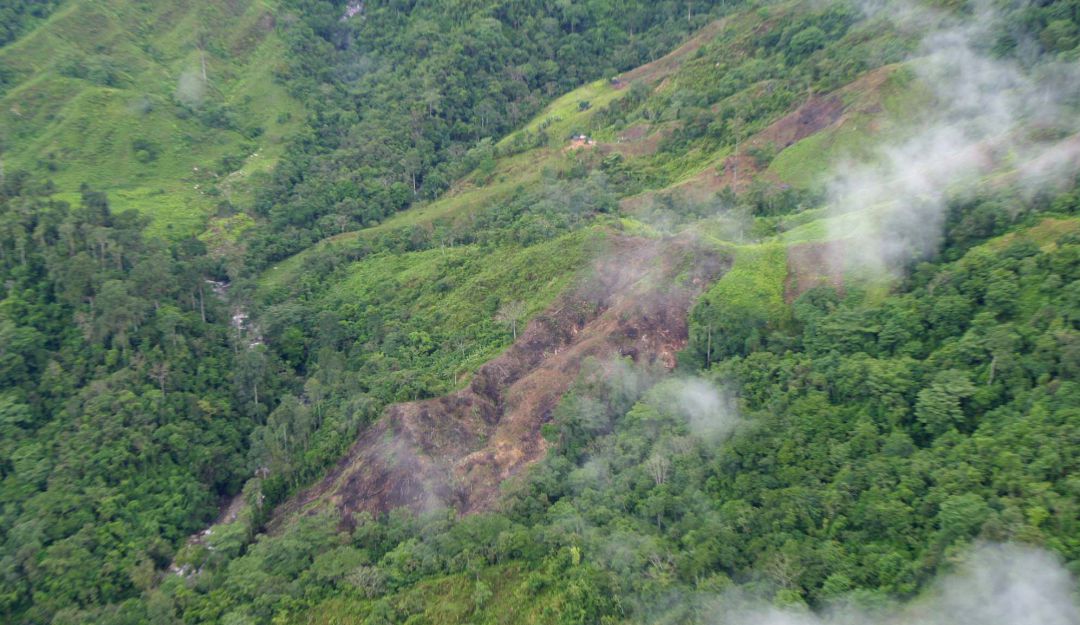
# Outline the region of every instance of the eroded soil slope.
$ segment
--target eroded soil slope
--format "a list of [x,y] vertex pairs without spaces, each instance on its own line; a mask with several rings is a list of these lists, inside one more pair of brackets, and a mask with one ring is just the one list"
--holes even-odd
[[530,322],[518,340],[500,356],[481,367],[467,388],[440,398],[392,405],[380,421],[361,435],[348,454],[323,481],[293,501],[281,514],[317,510],[330,506],[339,510],[347,524],[357,511],[378,513],[402,506],[421,511],[450,505],[465,514],[489,508],[496,501],[500,483],[544,456],[546,444],[539,431],[577,375],[585,358],[631,357],[638,362],[675,367],[675,354],[687,341],[687,312],[695,297],[728,267],[728,260],[685,237],[655,240],[611,235],[607,251],[578,285]]
[[709,167],[684,181],[669,188],[658,191],[650,191],[620,200],[623,208],[633,210],[645,205],[659,192],[667,193],[675,191],[690,199],[705,201],[727,186],[741,191],[749,187],[754,175],[760,173],[761,167],[752,153],[753,149],[770,147],[775,150],[782,150],[805,138],[841,123],[845,109],[842,98],[837,94],[825,96],[813,96],[796,109],[776,121],[746,141],[737,156],[733,155],[727,157],[715,167]]

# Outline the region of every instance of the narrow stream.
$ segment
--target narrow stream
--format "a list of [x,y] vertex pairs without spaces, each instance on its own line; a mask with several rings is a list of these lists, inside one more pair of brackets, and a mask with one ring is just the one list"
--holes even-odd
[[[207,279],[206,283],[210,285],[211,289],[220,300],[230,306],[230,323],[239,344],[244,344],[248,349],[264,344],[263,337],[257,325],[252,322],[247,307],[238,303],[230,303],[229,294],[231,283],[225,280],[215,280]],[[218,526],[236,521],[245,504],[242,492],[223,500],[219,508],[219,513],[213,522],[201,531],[190,536],[184,546],[202,545],[210,549],[214,548],[206,541]],[[174,561],[168,568],[168,572],[186,577],[197,572],[189,569],[188,565],[178,566]]]

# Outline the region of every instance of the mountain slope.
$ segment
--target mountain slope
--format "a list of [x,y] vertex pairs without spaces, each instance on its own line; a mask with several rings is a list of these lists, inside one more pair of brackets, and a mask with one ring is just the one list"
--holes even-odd
[[[1080,556],[1077,521],[1080,221],[1075,2],[1007,6],[916,4],[904,12],[846,3],[373,2],[290,0],[281,4],[63,5],[6,48],[25,49],[13,94],[50,84],[18,139],[36,150],[53,140],[112,148],[119,112],[69,125],[71,110],[152,83],[176,104],[192,85],[235,85],[170,113],[178,125],[202,124],[206,154],[248,133],[257,116],[231,99],[271,72],[309,114],[275,117],[286,139],[270,175],[244,184],[206,174],[235,204],[221,206],[202,239],[144,237],[142,221],[111,209],[106,195],[84,187],[73,207],[54,200],[44,162],[0,180],[0,496],[0,615],[23,623],[744,623],[828,620],[836,607],[861,622],[1013,622],[1012,614],[1071,624],[1080,614],[1071,591]],[[197,184],[188,169],[125,137],[162,183]],[[105,168],[86,161],[55,174],[68,187],[82,171],[142,185],[133,159]],[[46,41],[80,49],[73,70],[43,56]],[[172,126],[149,110],[146,131]]]
[[[466,244],[509,245],[528,239],[536,222],[559,223],[544,204],[544,185],[562,190],[565,205],[575,205],[568,192],[574,185],[558,186],[559,179],[582,180],[582,171],[601,176],[622,205],[621,226],[631,231],[677,230],[686,226],[725,241],[734,258],[734,267],[701,298],[691,318],[690,347],[683,355],[687,367],[711,362],[746,399],[741,408],[751,412],[760,409],[772,415],[805,414],[816,427],[824,423],[811,408],[817,397],[807,397],[793,407],[769,404],[759,393],[758,379],[761,363],[773,354],[816,348],[820,331],[845,349],[868,349],[865,344],[844,342],[841,329],[853,306],[892,306],[910,287],[887,275],[868,280],[859,274],[860,249],[847,241],[870,228],[854,215],[889,214],[882,206],[870,205],[865,212],[844,215],[816,208],[822,202],[820,174],[849,158],[882,159],[876,144],[900,144],[919,133],[915,118],[934,115],[933,105],[940,96],[918,71],[918,60],[901,62],[915,35],[881,22],[861,23],[834,31],[832,43],[813,51],[803,65],[791,67],[783,41],[793,33],[770,37],[769,24],[780,30],[794,21],[794,35],[837,16],[826,12],[807,17],[794,8],[781,6],[757,13],[743,13],[715,26],[693,45],[697,51],[677,63],[657,63],[659,75],[643,70],[653,81],[640,86],[604,80],[564,96],[517,132],[493,146],[492,162],[476,170],[443,198],[405,212],[372,229],[338,235],[265,274],[262,287],[274,299],[287,296],[288,286],[322,271],[328,258],[377,250],[387,251]],[[726,467],[735,461],[724,450],[687,451],[682,417],[670,404],[650,403],[673,430],[674,437],[663,436],[645,415],[646,408],[613,407],[597,416],[592,405],[609,405],[615,392],[600,382],[598,389],[568,393],[554,416],[561,435],[546,464],[530,473],[502,513],[442,530],[439,518],[410,525],[399,516],[376,522],[361,519],[351,544],[357,549],[383,554],[354,577],[339,582],[344,593],[375,594],[379,601],[334,599],[309,616],[314,621],[337,618],[433,616],[409,593],[429,583],[452,586],[450,602],[470,605],[477,615],[490,615],[484,603],[489,600],[510,619],[547,621],[567,615],[571,605],[589,605],[583,613],[642,617],[654,609],[630,596],[650,582],[620,582],[618,571],[627,574],[610,543],[624,540],[613,527],[636,518],[633,540],[647,578],[669,580],[664,571],[693,577],[693,558],[664,562],[662,544],[675,551],[672,540],[696,540],[706,534],[684,534],[688,527],[710,526],[701,501],[714,499],[722,506],[742,486]],[[725,569],[738,581],[775,580],[783,589],[794,583],[815,603],[848,583],[837,576],[822,590],[822,579],[809,572],[797,583],[783,567],[761,562],[798,562],[793,571],[816,571],[818,556],[784,551],[749,537],[725,534],[727,543],[743,545],[755,554]],[[363,449],[377,449],[381,435],[358,443],[360,463],[334,474],[312,494],[345,504],[343,510],[366,509],[363,495],[425,474],[422,470],[387,482],[350,478],[382,464],[381,457],[363,455]],[[458,539],[488,554],[484,560],[491,565],[518,558],[534,563],[530,573],[512,573],[497,584],[463,584],[453,575],[461,569],[451,555]],[[804,436],[780,416],[767,417],[754,415],[752,419],[778,419],[774,436],[784,459],[762,458],[770,466],[805,467],[811,476],[821,475],[822,467],[809,468],[814,459],[792,456],[781,443],[785,436]],[[805,308],[822,296],[822,285],[836,287],[847,306],[819,330]],[[721,453],[717,471],[733,481],[719,493],[698,491],[704,478],[695,471],[699,454]],[[855,582],[906,593],[928,580],[926,569],[913,569],[888,583],[871,573]],[[961,232],[973,227],[970,216],[982,210],[960,203],[948,223],[947,249],[965,250]],[[738,527],[740,514],[765,514],[775,504],[791,515],[791,509],[771,499],[754,499],[748,511],[725,508],[715,527]],[[787,68],[776,77],[755,66],[752,50],[774,49]],[[327,518],[316,515],[294,527],[274,525],[283,541],[312,531]],[[534,604],[508,605],[507,595],[543,596],[551,609],[546,617],[536,616]],[[1023,161],[993,161],[979,175],[995,178],[1008,171],[1024,171]],[[432,539],[390,541],[397,546],[383,552],[382,531],[417,532]],[[677,495],[650,472],[664,465],[676,474],[683,495]],[[613,482],[625,485],[620,514],[603,505]],[[449,425],[418,418],[392,418],[387,423],[411,424],[428,433]],[[849,412],[842,413],[828,435],[842,441],[852,434]],[[574,594],[573,586],[538,580],[572,574],[594,604]],[[747,437],[733,453],[758,458],[771,454]],[[497,546],[514,544],[511,535],[543,542],[549,551]],[[1017,215],[1047,210],[1006,193]],[[604,604],[602,597],[620,587],[633,607]],[[843,65],[848,54],[863,55],[861,71],[823,69]],[[980,528],[968,526],[958,533],[951,529],[940,540],[961,543]],[[795,382],[792,393],[833,383],[812,378]],[[1009,226],[1002,220],[992,227],[967,230],[976,239]],[[720,97],[707,106],[694,103],[694,88]],[[739,557],[710,543],[699,548],[722,559]],[[808,76],[814,76],[814,93],[794,90]],[[905,422],[906,436],[919,439],[922,426]],[[469,594],[496,587],[495,597],[473,600]],[[622,446],[635,450],[617,460],[605,454]],[[404,409],[440,406],[449,399],[405,405]],[[725,187],[735,186],[735,169],[742,171],[737,195],[724,193]],[[580,544],[594,561],[576,566]],[[665,581],[649,596],[663,606]],[[719,574],[708,581],[718,590],[731,581]],[[392,499],[366,510],[377,513],[397,501]],[[437,467],[442,448],[427,446]],[[877,566],[871,557],[852,555],[852,563],[867,558],[865,567]],[[855,231],[834,228],[845,221],[859,226]],[[610,429],[632,432],[627,443]],[[658,442],[641,449],[637,436]],[[710,73],[720,63],[728,63],[728,72]],[[616,517],[608,539],[605,519]],[[880,437],[901,435],[879,427]],[[670,465],[656,459],[656,454],[671,456]],[[331,284],[337,279],[333,270],[324,274]],[[1070,211],[1064,199],[1055,210]],[[861,332],[879,332],[872,323]],[[860,424],[854,433],[869,437]],[[779,524],[798,523],[798,515]],[[812,371],[813,363],[794,365]],[[537,589],[557,587],[550,595]],[[414,563],[424,572],[406,570]],[[553,536],[571,535],[564,543]],[[382,503],[381,494],[367,502]],[[593,489],[594,479],[606,486]],[[1053,399],[1054,411],[1064,405]],[[396,503],[417,503],[407,497]]]
[[246,205],[250,190],[244,181],[251,173],[268,170],[281,153],[283,137],[297,129],[303,110],[273,75],[285,51],[275,29],[275,10],[260,2],[213,3],[196,1],[166,4],[127,2],[105,4],[74,1],[64,3],[46,20],[0,51],[0,62],[8,76],[0,93],[0,133],[6,169],[24,169],[53,180],[64,199],[76,198],[82,182],[107,191],[117,209],[136,208],[154,220],[154,232],[178,237],[200,232],[205,221],[224,200]]
[[641,366],[671,370],[675,365],[675,353],[684,347],[687,338],[685,321],[691,302],[720,272],[723,262],[716,252],[691,241],[650,240],[611,236],[600,250],[596,266],[546,310],[533,319],[512,346],[477,371],[467,388],[440,398],[391,406],[384,418],[370,428],[322,483],[289,505],[285,513],[303,510],[306,514],[329,505],[350,523],[354,514],[363,511],[377,515],[402,506],[422,511],[451,506],[463,513],[475,513],[495,506],[501,484],[543,458],[548,446],[541,436],[541,428],[550,421],[554,408],[588,359],[606,361],[624,357]]

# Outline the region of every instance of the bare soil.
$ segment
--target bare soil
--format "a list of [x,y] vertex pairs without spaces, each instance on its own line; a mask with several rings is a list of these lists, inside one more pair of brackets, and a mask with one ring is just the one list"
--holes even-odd
[[532,321],[514,344],[500,356],[482,366],[466,388],[441,398],[391,405],[381,420],[368,429],[326,478],[282,508],[277,517],[332,507],[340,512],[345,526],[351,525],[354,514],[363,511],[378,514],[401,506],[420,512],[452,505],[462,515],[492,508],[498,500],[500,484],[543,457],[548,447],[540,432],[588,356],[603,360],[624,355],[638,362],[675,367],[675,354],[687,344],[687,313],[695,297],[730,266],[729,260],[683,236],[662,241],[611,235],[609,248],[580,283]]
[[[812,96],[795,110],[779,119],[741,144],[738,155],[728,156],[718,167],[709,167],[683,182],[663,191],[677,191],[692,200],[705,201],[726,187],[731,187],[736,191],[745,190],[762,168],[751,153],[755,148],[771,149],[777,153],[797,142],[838,123],[841,119],[845,109],[843,100],[837,93],[824,96]],[[622,200],[622,207],[632,210],[646,205],[657,192],[648,192]]]
[[630,127],[620,134],[615,142],[601,143],[599,148],[606,154],[615,152],[621,154],[625,157],[639,157],[652,155],[658,150],[661,140],[670,133],[674,125],[669,123],[657,126],[641,123]]
[[883,111],[881,98],[885,84],[897,69],[898,65],[888,65],[868,72],[850,83],[829,94],[811,96],[801,105],[740,145],[738,157],[730,156],[717,166],[710,166],[689,179],[663,190],[646,192],[620,201],[624,209],[633,210],[647,205],[657,193],[676,191],[693,200],[704,201],[712,198],[715,193],[727,187],[732,187],[736,191],[745,190],[761,171],[756,159],[749,154],[752,149],[770,146],[777,153],[799,141],[816,133],[853,122],[852,118],[856,113],[869,115],[870,132],[876,132],[880,121],[874,117]]

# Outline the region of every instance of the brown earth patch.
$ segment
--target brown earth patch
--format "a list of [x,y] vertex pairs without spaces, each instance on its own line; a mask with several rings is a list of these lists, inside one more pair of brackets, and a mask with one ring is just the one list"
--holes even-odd
[[[741,144],[738,155],[728,156],[718,167],[708,167],[692,177],[663,191],[677,191],[687,198],[696,201],[705,201],[724,188],[731,187],[736,191],[745,190],[762,168],[751,153],[756,149],[769,149],[778,152],[801,140],[836,124],[841,120],[845,107],[843,99],[837,93],[824,96],[812,96],[795,110],[780,118]],[[622,199],[621,203],[624,209],[633,210],[646,205],[657,192],[653,191]]]
[[595,140],[587,137],[576,136],[572,138],[564,149],[564,151],[570,151],[584,149],[590,149],[596,147],[597,143]]
[[636,141],[640,140],[646,136],[650,130],[650,126],[646,124],[637,124],[625,130],[619,137],[621,141]]
[[788,273],[785,282],[785,300],[789,305],[800,295],[813,288],[820,286],[830,286],[838,291],[842,292],[844,284],[843,276],[845,263],[845,245],[842,241],[800,243],[789,246],[787,254]]
[[747,143],[748,148],[770,145],[780,151],[805,138],[829,127],[839,120],[844,109],[843,100],[837,95],[813,96],[791,113],[781,118],[753,137]]
[[543,457],[548,447],[540,432],[587,358],[630,357],[636,362],[675,367],[675,354],[687,344],[687,314],[694,298],[729,266],[729,260],[683,236],[664,240],[611,236],[609,250],[596,262],[590,276],[530,322],[522,335],[503,354],[482,366],[466,388],[444,397],[389,406],[382,419],[367,430],[326,478],[282,508],[277,514],[278,520],[297,512],[333,508],[348,526],[356,512],[379,514],[403,506],[419,512],[451,505],[464,514],[490,509],[498,499],[500,484]]
[[647,124],[637,124],[627,129],[620,134],[616,142],[599,144],[601,151],[605,153],[618,153],[626,157],[639,157],[652,155],[658,150],[661,140],[671,132],[672,124],[657,127]]
[[838,89],[835,93],[848,100],[857,102],[854,106],[860,111],[868,113],[880,112],[883,108],[880,98],[884,87],[886,83],[894,73],[900,69],[901,64],[889,64],[871,70],[861,75],[850,83]]
[[245,56],[254,50],[274,28],[276,23],[275,17],[270,13],[264,12],[243,31],[233,38],[231,45],[231,51],[234,56]]

